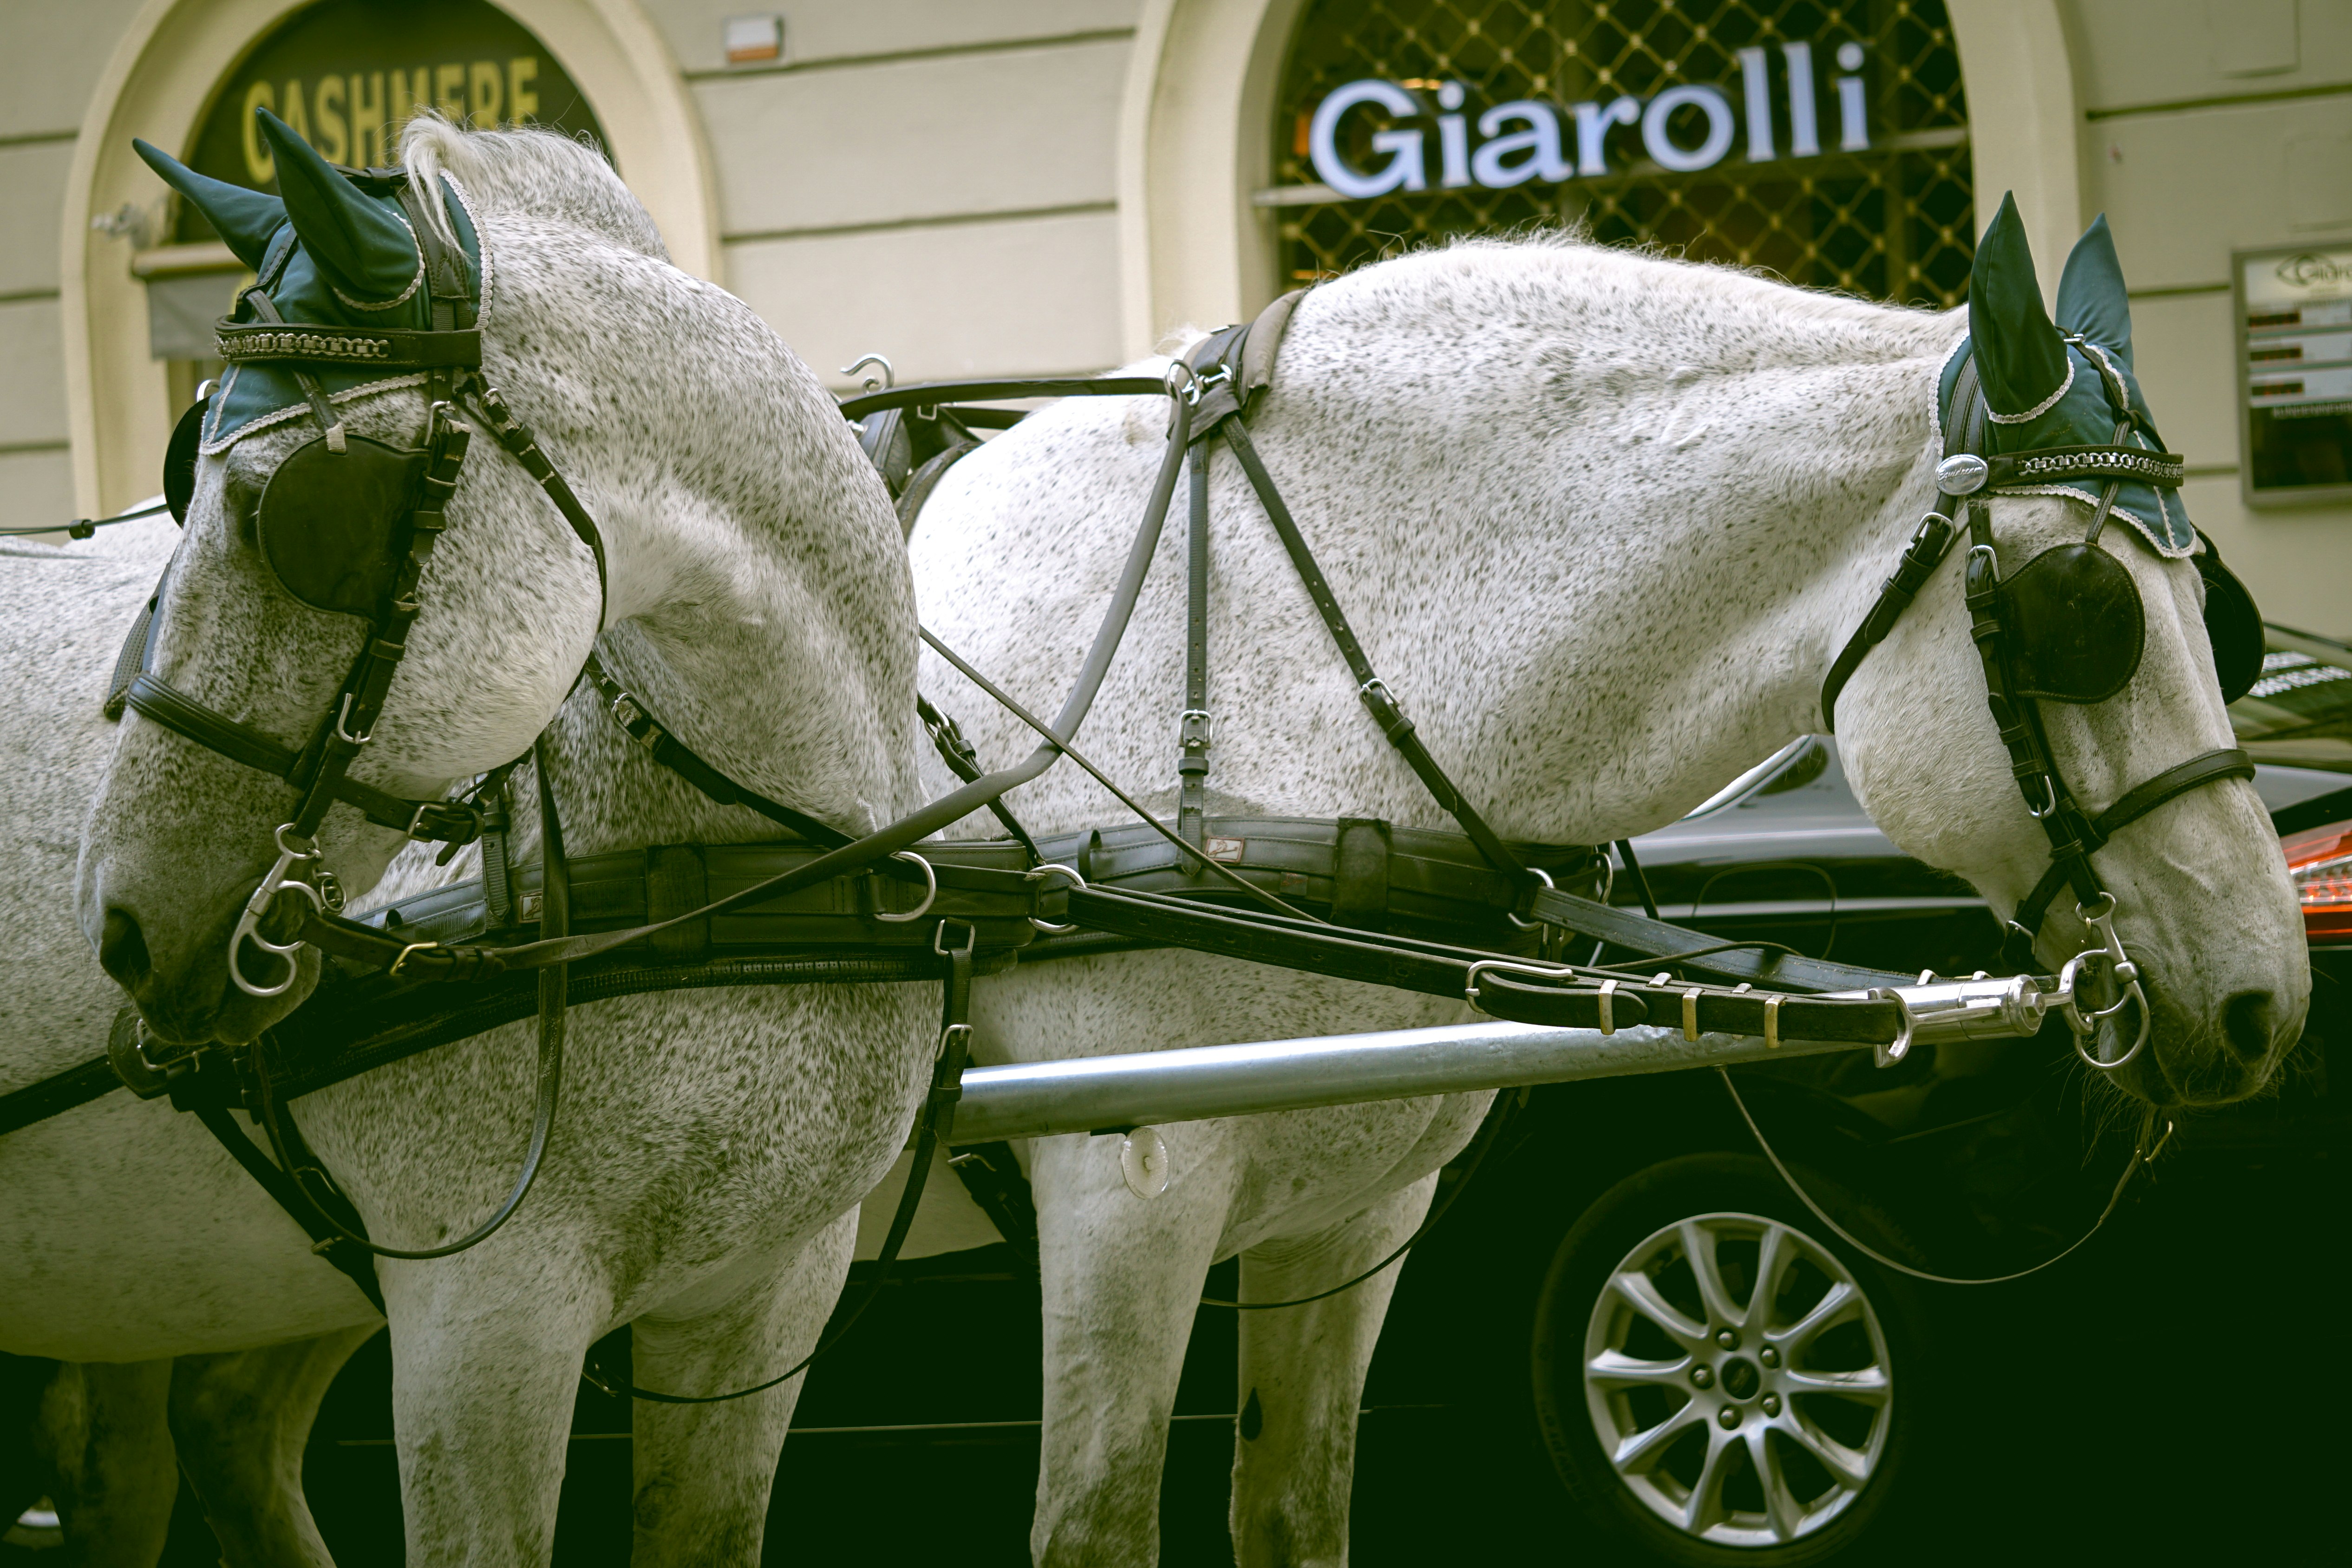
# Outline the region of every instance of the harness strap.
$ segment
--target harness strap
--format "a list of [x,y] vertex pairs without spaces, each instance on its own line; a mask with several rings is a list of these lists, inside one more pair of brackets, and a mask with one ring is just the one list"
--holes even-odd
[[1533,890],[1535,879],[1454,784],[1420,739],[1413,725],[1373,668],[1240,418],[1229,418],[1222,425],[1223,437],[1244,470],[1330,635],[1357,681],[1360,697],[1385,735],[1443,809],[1452,816],[1488,861]]
[[[957,778],[967,784],[977,781],[984,773],[976,752],[953,719],[918,692],[918,713],[944,763]],[[1002,798],[988,802],[988,808],[1013,838],[1022,845],[1033,867],[1045,859],[1034,839]]]
[[[2145,816],[2162,805],[2209,784],[2232,778],[2253,779],[2256,772],[2252,757],[2242,749],[2226,748],[2205,752],[2166,770],[2129,790],[2110,807],[2087,823],[2084,847],[2091,853],[2104,847],[2120,828]],[[2027,897],[2017,905],[2011,922],[2029,933],[2037,933],[2049,907],[2067,879],[2065,868],[2053,862]]]
[[1205,437],[1196,437],[1188,454],[1190,500],[1188,538],[1185,701],[1180,722],[1178,835],[1197,848],[1203,847],[1211,725],[1208,700],[1209,446]]
[[[364,1236],[364,1226],[340,1190],[328,1183],[326,1192],[314,1194],[289,1171],[277,1163],[237,1128],[227,1107],[208,1099],[192,1106],[199,1121],[248,1175],[311,1237],[313,1252],[347,1275],[380,1314],[387,1310],[369,1252],[347,1239],[347,1230]],[[284,1144],[302,1164],[297,1167],[323,1177],[324,1173],[289,1120],[285,1131]],[[325,1210],[331,1204],[336,1208],[331,1219]]]
[[599,529],[571,487],[540,448],[533,432],[514,416],[497,388],[483,386],[473,392],[468,400],[503,449],[515,458],[549,496],[572,530],[592,552],[599,582],[601,630],[609,596],[606,555]]
[[[1901,614],[1937,569],[1958,534],[1951,518],[1961,500],[1949,492],[1939,492],[1935,508],[1921,522],[1892,576],[1885,581],[1871,610],[1837,656],[1823,683],[1820,703],[1825,733],[1835,733],[1834,709],[1838,697],[1871,651],[1889,635]],[[1976,357],[1969,355],[1956,376],[1952,400],[1953,417],[1942,447],[1945,458],[1976,451],[1981,447],[1988,406],[1982,399]]]
[[644,702],[611,677],[592,649],[583,671],[603,699],[607,711],[625,731],[647,751],[656,763],[673,773],[717,804],[750,808],[812,842],[831,847],[850,843],[850,837],[807,814],[780,804],[731,780],[681,742],[648,711]]
[[[303,755],[240,722],[214,712],[149,671],[142,669],[123,690],[123,703],[146,718],[234,762],[281,778],[292,777]],[[394,795],[346,776],[332,782],[332,797],[356,808],[373,823],[406,833],[414,838],[461,846],[478,837],[483,821],[478,811],[464,801],[415,800]]]

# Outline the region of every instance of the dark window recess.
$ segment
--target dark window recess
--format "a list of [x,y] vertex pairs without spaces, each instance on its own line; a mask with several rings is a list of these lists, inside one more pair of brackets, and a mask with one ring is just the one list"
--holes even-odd
[[[1739,142],[1720,163],[1693,174],[1666,173],[1645,160],[1638,132],[1610,136],[1610,174],[1508,187],[1439,189],[1433,120],[1398,121],[1425,132],[1430,190],[1276,209],[1284,284],[1315,280],[1452,236],[1496,235],[1582,224],[1600,243],[1650,247],[1690,259],[1752,267],[1800,285],[1947,309],[1966,300],[1975,228],[1966,101],[1951,26],[1942,0],[1883,0],[1826,5],[1805,0],[1600,0],[1545,6],[1478,0],[1317,0],[1296,33],[1276,108],[1275,184],[1316,184],[1307,132],[1316,106],[1335,88],[1371,77],[1432,94],[1444,81],[1464,83],[1472,129],[1483,108],[1518,99],[1540,99],[1562,109],[1564,154],[1578,155],[1570,105],[1632,95],[1643,100],[1687,82],[1722,88],[1740,113],[1741,48],[1764,47],[1769,59],[1780,157],[1751,165]],[[1810,44],[1822,155],[1790,156],[1781,45]],[[1838,152],[1835,47],[1849,39],[1864,47],[1869,150]],[[1359,111],[1343,132],[1343,151],[1364,167],[1377,116]]]

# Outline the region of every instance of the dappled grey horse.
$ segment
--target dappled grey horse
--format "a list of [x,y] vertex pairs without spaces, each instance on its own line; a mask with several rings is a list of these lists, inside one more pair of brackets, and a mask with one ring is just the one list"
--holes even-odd
[[[1659,827],[1794,736],[1823,728],[1823,679],[1938,490],[1940,400],[1970,331],[2000,451],[2112,441],[2099,360],[2130,367],[2128,307],[2103,225],[2075,250],[2052,326],[2012,208],[1985,236],[1969,312],[1916,312],[1559,237],[1460,243],[1379,264],[1312,289],[1297,306],[1249,432],[1381,677],[1457,784],[1507,838],[1549,844],[1601,843]],[[1488,1095],[1163,1127],[1169,1185],[1147,1199],[1123,1181],[1118,1138],[1040,1140],[1031,1156],[1042,1240],[1045,1362],[1044,1462],[1031,1548],[1042,1563],[1151,1562],[1169,1413],[1206,1269],[1238,1254],[1242,1300],[1273,1302],[1325,1291],[1390,1254],[1423,1217],[1438,1168],[1471,1138]],[[1159,401],[1071,399],[990,442],[940,482],[911,541],[925,623],[1032,706],[1065,689],[1120,562],[1164,437]],[[2149,1000],[2151,1038],[2113,1078],[2149,1102],[2213,1104],[2256,1091],[2298,1032],[2310,984],[2296,909],[2262,805],[2242,777],[2221,777],[2121,829],[2095,858]],[[1229,817],[1375,818],[1429,829],[1454,826],[1375,725],[1299,574],[1232,457],[1217,452],[1210,478],[1208,808]],[[1905,851],[1968,878],[2004,914],[2028,897],[2052,858],[1993,726],[1955,549],[1836,700],[1841,753],[1870,815]],[[1186,952],[1139,952],[1024,966],[980,989],[975,1016],[982,1058],[1023,1060],[1439,1023],[1461,1005]],[[1394,1273],[1312,1304],[1242,1318],[1233,1535],[1245,1564],[1343,1560],[1358,1405]],[[2205,629],[2197,539],[2174,497],[2126,486],[2095,546],[2126,571],[2144,609],[2145,649],[2126,688],[2096,703],[2042,707],[2056,763],[2091,812],[2175,764],[2233,743]],[[1186,661],[1184,543],[1173,529],[1081,743],[1108,773],[1172,816]],[[2003,489],[1989,503],[2002,572],[2084,535],[2100,487]],[[1066,769],[1015,793],[1011,805],[1039,835],[1116,822],[1114,804]],[[958,714],[985,759],[1017,754],[1026,731],[945,664],[926,662],[924,689]],[[2098,937],[2062,898],[2041,930],[2039,961],[2052,970]],[[1835,1467],[1836,1444],[1793,1415],[1777,1426]]]
[[[651,763],[593,699],[565,700],[590,647],[671,725],[740,783],[850,833],[872,828],[916,804],[913,599],[889,501],[813,375],[741,302],[671,268],[646,216],[594,152],[546,133],[469,133],[424,118],[403,143],[409,176],[475,254],[485,370],[557,458],[600,527],[611,578],[601,622],[597,563],[528,473],[484,440],[465,465],[399,672],[353,776],[392,794],[428,799],[546,741],[547,772],[573,854],[658,842],[745,842],[781,835],[764,816],[715,805]],[[393,1331],[395,1417],[412,1558],[544,1562],[583,1352],[600,1333],[634,1322],[637,1378],[674,1392],[720,1392],[772,1376],[806,1353],[840,1289],[859,1199],[898,1154],[928,1075],[935,998],[910,986],[707,990],[584,1005],[571,1019],[565,1099],[536,1189],[504,1231],[454,1258],[377,1265]],[[0,1082],[27,1084],[84,1058],[104,1038],[121,995],[89,963],[95,944],[162,1039],[250,1039],[301,999],[318,960],[279,997],[231,984],[227,939],[290,811],[287,786],[132,712],[112,725],[100,713],[112,655],[152,570],[9,561],[1,575],[10,738],[41,755],[5,845],[13,958]],[[0,1239],[22,1266],[0,1288],[0,1345],[84,1363],[226,1352],[365,1327],[373,1309],[188,1116],[117,1093],[0,1140]],[[283,743],[299,745],[359,650],[363,622],[289,599],[252,532],[263,485],[317,430],[300,396],[238,430],[211,426],[152,641],[152,668],[183,693]],[[512,1184],[533,1094],[530,1026],[499,1029],[306,1097],[303,1129],[381,1243],[421,1248],[470,1228]],[[646,1559],[753,1562],[797,1381],[730,1405],[636,1412],[637,1520]],[[328,322],[401,304],[422,264],[404,222],[271,125],[286,205],[160,164],[254,267],[288,221],[299,246],[278,298],[310,299]],[[414,447],[428,416],[415,377],[360,375],[328,385],[347,439]],[[338,806],[319,836],[327,870],[363,892],[404,839]],[[526,854],[536,826],[525,790],[516,846]]]

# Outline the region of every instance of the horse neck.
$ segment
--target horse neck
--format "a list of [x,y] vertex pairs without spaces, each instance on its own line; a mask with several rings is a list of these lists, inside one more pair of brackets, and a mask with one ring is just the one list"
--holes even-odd
[[[1475,342],[1423,314],[1381,349],[1385,363],[1459,363],[1459,405],[1436,406],[1425,376],[1367,381],[1269,406],[1264,445],[1286,490],[1303,462],[1314,472],[1292,504],[1303,519],[1352,518],[1364,531],[1339,545],[1342,602],[1384,629],[1374,658],[1464,786],[1505,831],[1552,841],[1597,841],[1661,826],[1795,735],[1818,729],[1820,684],[1931,491],[1934,374],[1958,322],[1882,311],[1890,343],[1869,343],[1869,321],[1843,321],[1814,360],[1769,347],[1728,361],[1706,316],[1677,334],[1675,320],[1591,310],[1565,331],[1494,331]],[[1343,380],[1365,359],[1361,342],[1310,329],[1282,371],[1314,387],[1321,370]],[[1644,262],[1678,283],[1689,271]]]
[[[619,297],[655,305],[599,324],[598,333],[539,330],[563,320],[570,306],[558,287],[534,291],[509,267],[499,323],[547,351],[518,374],[541,387],[588,388],[585,398],[546,397],[527,414],[600,524],[610,570],[606,627],[596,645],[607,669],[677,739],[738,784],[852,832],[879,825],[915,805],[915,614],[904,551],[887,498],[814,375],[736,300],[653,259],[624,255],[606,266],[643,273]],[[740,808],[720,808],[644,759],[583,683],[557,723],[566,822],[577,845],[662,833],[709,841],[772,837],[780,830]],[[597,357],[561,363],[593,342]]]

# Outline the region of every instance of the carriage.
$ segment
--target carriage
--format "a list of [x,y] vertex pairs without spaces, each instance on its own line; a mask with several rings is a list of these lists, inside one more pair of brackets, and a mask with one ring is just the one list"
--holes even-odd
[[[2238,801],[2252,767],[2235,745],[2085,746],[2075,720],[2120,700],[2137,678],[2200,693],[2179,735],[2259,671],[2261,632],[2251,602],[2174,496],[2182,461],[2163,450],[2131,375],[2121,279],[2102,226],[2070,258],[2053,327],[2043,313],[2013,207],[1979,248],[1970,334],[1931,353],[1932,452],[1913,427],[1859,516],[1909,508],[1916,527],[1859,600],[1857,564],[1840,569],[1830,613],[1844,622],[1832,656],[1807,666],[1804,700],[1831,726],[1901,706],[1880,676],[1963,610],[1989,720],[2043,859],[2009,898],[2004,975],[1912,976],[1809,959],[1767,942],[1723,942],[1609,902],[1620,873],[1643,887],[1630,837],[1606,844],[1546,843],[1498,832],[1485,760],[1446,755],[1406,715],[1444,711],[1459,735],[1462,694],[1391,687],[1369,652],[1400,639],[1356,626],[1338,587],[1370,569],[1360,550],[1328,574],[1276,472],[1296,443],[1261,444],[1253,422],[1294,376],[1314,385],[1318,347],[1303,371],[1282,352],[1314,293],[1203,338],[1151,374],[872,387],[829,411],[831,431],[793,425],[806,373],[765,390],[767,421],[714,402],[745,327],[643,248],[617,265],[635,299],[601,330],[639,384],[585,387],[568,359],[546,386],[558,240],[605,219],[565,216],[547,235],[499,212],[499,179],[463,135],[428,120],[402,170],[340,170],[262,116],[285,175],[279,201],[218,186],[142,147],[159,174],[204,208],[257,279],[219,330],[226,384],[191,407],[173,436],[163,486],[174,519],[203,521],[217,539],[176,553],[121,644],[106,696],[109,717],[139,716],[138,765],[115,765],[95,812],[83,913],[106,968],[135,998],[102,1052],[0,1097],[0,1134],[50,1124],[120,1089],[189,1112],[308,1237],[314,1251],[383,1312],[455,1331],[432,1268],[475,1251],[520,1215],[561,1141],[572,1008],[597,1005],[640,1028],[751,993],[841,1010],[849,1037],[890,1036],[873,1080],[772,1138],[865,1147],[868,1158],[816,1184],[806,1224],[908,1141],[913,1155],[880,1268],[911,1227],[936,1146],[996,1148],[1074,1132],[1101,1150],[1070,1158],[1118,1172],[1071,1201],[1087,1213],[1176,1214],[1186,1152],[1158,1131],[1171,1125],[1869,1049],[1883,1068],[1926,1043],[2033,1036],[2055,1019],[2087,1068],[2148,1101],[2125,1178],[2167,1130],[2158,1106],[2259,1083],[2291,1036],[2292,984],[2213,982],[2222,992],[2192,1046],[2190,979],[2121,927],[2177,894],[2113,855],[2093,858],[2176,801],[2221,801],[2216,840],[2243,849]],[[1027,421],[990,405],[1043,398],[1110,410],[1063,419],[1046,440],[1112,437],[1105,462],[1150,472],[1125,552],[1105,554],[1092,637],[1064,638],[1059,708],[1041,718],[985,657],[920,628],[950,705],[919,699],[920,728],[956,785],[908,810],[904,756],[835,788],[799,790],[832,764],[788,748],[763,766],[733,735],[698,726],[704,693],[610,629],[628,618],[698,613],[730,567],[703,525],[711,492],[638,494],[581,441],[668,394],[718,433],[666,436],[679,468],[805,467],[815,489],[784,493],[775,510],[862,510],[828,564],[853,585],[842,605],[783,595],[807,625],[784,633],[696,625],[719,658],[782,635],[810,660],[793,681],[798,715],[858,679],[877,628],[911,629],[887,557],[994,443]],[[1271,562],[1312,615],[1285,645],[1333,666],[1360,737],[1378,736],[1411,810],[1320,817],[1222,783],[1258,766],[1248,713],[1213,710],[1213,602]],[[1270,1016],[1332,1005],[1333,984],[1404,994],[1398,1027],[974,1064],[976,1020],[1008,977],[1058,976],[1065,996],[1100,990],[1136,954],[1199,953],[1227,967],[1175,967],[1142,1005],[1183,1009],[1204,976],[1231,976],[1234,961],[1297,981],[1297,1001]],[[416,1115],[527,1083],[530,1110],[500,1194],[461,1226],[439,1195],[350,1168],[383,1157],[366,1127],[330,1111],[324,1137],[298,1125],[294,1105],[376,1083],[421,1089]],[[1248,1290],[1270,1358],[1297,1352],[1276,1325],[1357,1292],[1374,1332],[1389,1270],[1444,1211],[1426,1206],[1430,1176],[1477,1131],[1473,1169],[1513,1098],[1461,1108],[1441,1131],[1426,1111],[1360,1197],[1382,1212],[1334,1279],[1292,1295]],[[839,1268],[793,1283],[793,1254],[762,1276],[794,1307],[747,1335],[751,1360],[770,1359],[750,1380],[715,1377],[740,1358],[690,1345],[662,1370],[692,1382],[624,1390],[659,1408],[751,1410],[781,1441],[774,1399],[832,1342],[814,1342]],[[263,874],[218,921],[147,841],[212,798],[290,798]],[[1176,741],[1172,811],[1155,812],[1136,793],[1123,719],[1108,751],[1080,733],[1106,685],[1164,677]],[[1709,1455],[1748,1446],[1762,1473],[1768,1432],[1834,1454],[1727,1373],[1695,1385],[1680,1422],[1712,1416]],[[266,593],[364,633],[341,675],[295,667],[238,595]],[[686,836],[618,843],[600,781],[624,767],[681,823],[765,821],[756,841]],[[1130,637],[1180,488],[1187,490],[1181,606],[1170,594],[1140,660]],[[430,571],[472,515],[535,519],[478,581]],[[1041,1556],[1097,1547],[1118,1514],[1089,1495],[1053,1520],[1041,1497]],[[279,652],[289,668],[224,682],[188,621]],[[1996,540],[1997,496],[2058,502],[2022,564]],[[1842,1506],[1775,1498],[1765,1519],[1724,1522],[1787,1542],[1818,1529]],[[1762,1296],[1701,1326],[1689,1354],[1706,1366],[1732,1355]],[[677,527],[681,562],[665,569],[702,585],[668,599],[646,585],[650,531]],[[444,1051],[529,1023],[537,1044],[529,1069]],[[1080,773],[1126,809],[1118,821],[1072,820],[1066,779]],[[817,745],[870,746],[908,714],[815,726]],[[420,739],[412,724],[390,747],[401,693],[446,686]],[[250,721],[320,691],[294,744]],[[366,854],[336,847],[330,814],[347,807],[379,831]],[[420,886],[363,906],[403,843]],[[705,1263],[740,1242],[722,1220],[679,1237]],[[1036,737],[1025,760],[990,769],[981,759],[1013,725]],[[1279,1485],[1253,1503],[1265,1539],[1294,1526]],[[938,1023],[914,1029],[903,986],[940,987]],[[418,646],[429,609],[488,629]],[[909,647],[869,656],[883,690],[911,672]],[[877,538],[867,463],[895,502],[897,528]],[[519,605],[484,590],[520,571],[546,602]],[[1799,492],[1855,489],[1851,473],[1800,474]],[[467,1418],[421,1394],[419,1430]],[[667,1266],[659,1248],[615,1263],[617,1279]],[[1961,556],[1960,602],[1925,605]],[[519,733],[488,766],[438,766]],[[1220,555],[1239,528],[1259,531],[1258,556]],[[1696,488],[1749,503],[1719,466]],[[1317,1447],[1317,1419],[1286,1457],[1292,1473]],[[606,847],[567,853],[568,816]],[[1979,797],[1968,830],[2016,806]],[[1706,743],[1736,752],[1762,715]],[[421,868],[465,851],[474,876]],[[1685,584],[1695,615],[1722,582]],[[1901,1269],[1816,1212],[1850,1247]],[[579,1309],[581,1323],[622,1310],[614,1300]],[[526,157],[551,157],[536,139],[511,138]],[[1578,607],[1597,602],[1591,582],[1570,585]]]

